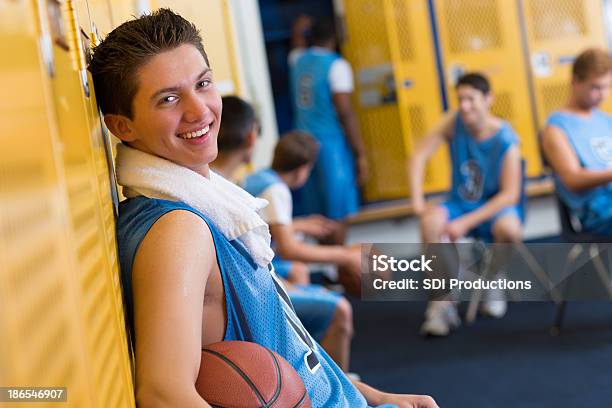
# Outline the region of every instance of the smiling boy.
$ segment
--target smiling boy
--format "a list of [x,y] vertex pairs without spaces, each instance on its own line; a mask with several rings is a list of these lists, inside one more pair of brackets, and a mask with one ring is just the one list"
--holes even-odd
[[124,143],[118,147],[117,166],[118,179],[129,199],[121,203],[117,227],[123,285],[129,322],[134,332],[136,368],[136,399],[140,406],[209,407],[198,394],[194,385],[200,369],[201,347],[221,340],[243,340],[257,343],[279,353],[293,366],[303,379],[313,405],[319,407],[361,407],[391,403],[401,407],[437,407],[430,397],[383,393],[361,383],[352,384],[324,351],[312,340],[295,315],[284,290],[268,266],[272,251],[265,245],[267,229],[263,230],[256,212],[259,202],[241,190],[232,190],[209,170],[209,163],[218,155],[216,142],[221,116],[221,99],[213,83],[212,72],[197,29],[190,23],[169,10],[162,10],[125,23],[113,30],[96,49],[90,66],[99,103],[107,126]]

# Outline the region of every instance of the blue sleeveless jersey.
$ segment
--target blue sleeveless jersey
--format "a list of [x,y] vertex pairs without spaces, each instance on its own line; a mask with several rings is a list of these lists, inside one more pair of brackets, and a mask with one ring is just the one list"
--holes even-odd
[[244,183],[243,188],[252,195],[256,197],[260,196],[267,188],[275,184],[280,183],[284,183],[277,173],[273,169],[266,169],[260,170],[250,175],[245,179]]
[[449,147],[452,165],[452,183],[450,201],[459,202],[465,211],[472,211],[483,205],[493,196],[499,192],[499,182],[504,156],[511,146],[518,144],[518,138],[509,124],[506,121],[495,135],[481,142],[477,141],[470,135],[461,118],[457,114],[453,135],[449,141]]
[[290,83],[294,109],[295,128],[311,134],[320,142],[319,155],[308,180],[304,186],[293,193],[295,215],[321,214],[333,219],[341,219],[358,211],[359,197],[356,181],[354,157],[337,115],[329,82],[329,75],[332,64],[341,57],[333,52],[318,48],[306,50],[297,60],[291,68]]
[[[563,112],[555,112],[547,119],[547,125],[556,127],[564,132],[582,167],[592,170],[600,170],[612,167],[612,116],[598,110],[593,110],[590,118],[584,118],[574,114]],[[594,226],[599,220],[612,218],[612,182],[580,193],[570,192],[555,173],[555,180],[556,188],[561,198],[568,207],[580,218],[587,229],[591,229],[590,224]]]
[[366,407],[367,403],[363,397],[326,353],[308,334],[296,316],[286,292],[272,271],[257,266],[239,241],[228,241],[217,229],[213,223],[198,211],[184,203],[140,197],[121,202],[117,228],[122,279],[129,323],[133,329],[133,306],[131,276],[132,266],[138,247],[153,224],[166,213],[176,210],[190,211],[202,218],[208,225],[212,234],[226,298],[227,324],[224,340],[242,340],[256,343],[276,352],[287,360],[301,376],[308,391],[313,407]]

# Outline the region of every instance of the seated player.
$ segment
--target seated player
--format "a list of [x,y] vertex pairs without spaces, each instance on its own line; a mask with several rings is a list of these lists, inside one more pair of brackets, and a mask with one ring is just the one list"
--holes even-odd
[[270,205],[264,209],[262,215],[269,224],[276,254],[274,263],[282,268],[290,262],[322,262],[331,263],[345,268],[343,273],[351,276],[353,280],[359,281],[361,262],[361,253],[359,247],[349,247],[334,245],[318,245],[305,243],[297,237],[293,228],[291,188],[300,188],[308,178],[319,149],[319,143],[311,136],[302,132],[294,131],[281,136],[275,148],[273,160],[271,168],[261,170],[249,176],[245,181],[245,189],[255,196],[263,198],[269,201]]
[[565,204],[580,221],[584,230],[591,233],[607,236],[612,235],[612,116],[598,109],[607,98],[612,84],[612,60],[606,50],[590,49],[580,54],[573,64],[572,71],[571,91],[566,105],[549,116],[542,138],[543,151],[548,162],[554,171],[557,192]]
[[[328,291],[317,285],[310,285],[309,270],[303,262],[279,261],[272,260],[276,273],[285,280],[289,295],[298,316],[308,331],[313,336],[344,371],[348,370],[350,351],[350,340],[353,332],[352,311],[350,303],[340,295]],[[218,136],[218,147],[219,153],[216,160],[211,165],[212,169],[231,181],[241,166],[250,163],[257,138],[259,127],[254,110],[250,104],[236,96],[226,96],[222,98],[223,108],[223,118]],[[266,222],[273,224],[276,218],[268,216],[279,211],[277,198],[273,194],[265,196],[269,201],[268,206],[262,210]],[[291,209],[284,208],[285,213],[290,217]]]
[[129,323],[134,334],[136,366],[135,379],[136,399],[139,406],[210,407],[196,391],[195,382],[199,374],[202,346],[225,340],[241,340],[257,343],[279,354],[291,364],[301,377],[314,407],[365,407],[369,405],[393,404],[403,407],[437,407],[430,397],[383,393],[359,382],[352,383],[306,331],[295,314],[282,284],[276,279],[270,264],[272,257],[267,226],[257,215],[262,203],[223,178],[209,171],[209,164],[217,155],[216,140],[220,124],[222,105],[199,33],[195,26],[170,10],[161,9],[151,14],[129,21],[114,29],[96,49],[89,67],[93,77],[97,98],[107,126],[123,143],[117,146],[117,178],[129,199],[121,203],[117,228],[123,287]]
[[[447,240],[454,241],[461,237],[474,234],[486,240],[498,243],[518,242],[521,238],[523,217],[519,204],[521,193],[521,161],[517,137],[510,124],[491,114],[490,109],[493,99],[488,80],[477,72],[462,76],[457,83],[458,111],[449,113],[417,146],[409,164],[409,173],[414,210],[421,219],[422,239],[424,243],[439,243]],[[426,207],[423,191],[423,176],[426,160],[445,142],[449,143],[452,171],[452,185],[449,200],[439,205]],[[421,330],[423,334],[443,336],[460,323],[455,304],[449,300],[429,302]],[[498,317],[504,316],[507,304],[502,300],[483,302],[483,312]]]

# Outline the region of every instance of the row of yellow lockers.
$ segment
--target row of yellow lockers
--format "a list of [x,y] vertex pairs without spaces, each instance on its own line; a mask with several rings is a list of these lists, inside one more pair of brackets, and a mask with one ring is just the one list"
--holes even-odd
[[[15,0],[1,2],[0,14],[0,148],[0,387],[67,387],[67,403],[60,406],[109,408],[134,406],[132,371],[125,330],[115,234],[115,212],[116,194],[109,137],[102,126],[90,77],[85,69],[92,45],[114,27],[135,15],[157,6],[170,6],[200,26],[219,81],[231,81],[235,90],[241,89],[236,80],[231,34],[232,29],[226,2],[222,0],[207,0],[205,16],[192,1],[59,0]],[[58,403],[37,403],[36,407],[58,406]]]
[[[528,177],[537,177],[542,173],[542,167],[537,138],[548,114],[565,103],[569,87],[571,62],[581,50],[593,46],[607,48],[608,44],[605,28],[606,4],[603,0],[383,0],[376,2],[365,0],[345,1],[343,10],[345,37],[343,49],[355,72],[356,82],[355,100],[365,143],[368,150],[372,176],[364,190],[366,202],[406,197],[408,193],[406,162],[416,143],[440,119],[446,99],[449,110],[456,107],[454,88],[455,81],[463,72],[480,71],[490,78],[495,96],[494,113],[509,121],[520,136],[523,156],[526,160]],[[443,146],[428,164],[426,171],[426,192],[445,192],[451,183],[447,149]],[[612,105],[609,101],[603,109],[612,110]]]

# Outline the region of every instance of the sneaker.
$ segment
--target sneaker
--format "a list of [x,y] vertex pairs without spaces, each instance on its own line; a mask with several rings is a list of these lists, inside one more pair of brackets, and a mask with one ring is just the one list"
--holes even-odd
[[507,303],[504,290],[498,289],[491,290],[485,291],[484,295],[484,299],[480,307],[480,311],[482,315],[495,318],[502,318],[506,314],[507,308]]
[[454,302],[446,301],[431,301],[428,305],[425,315],[425,320],[420,329],[421,335],[428,336],[439,336],[437,337],[447,336],[451,330],[459,327],[461,322]]

